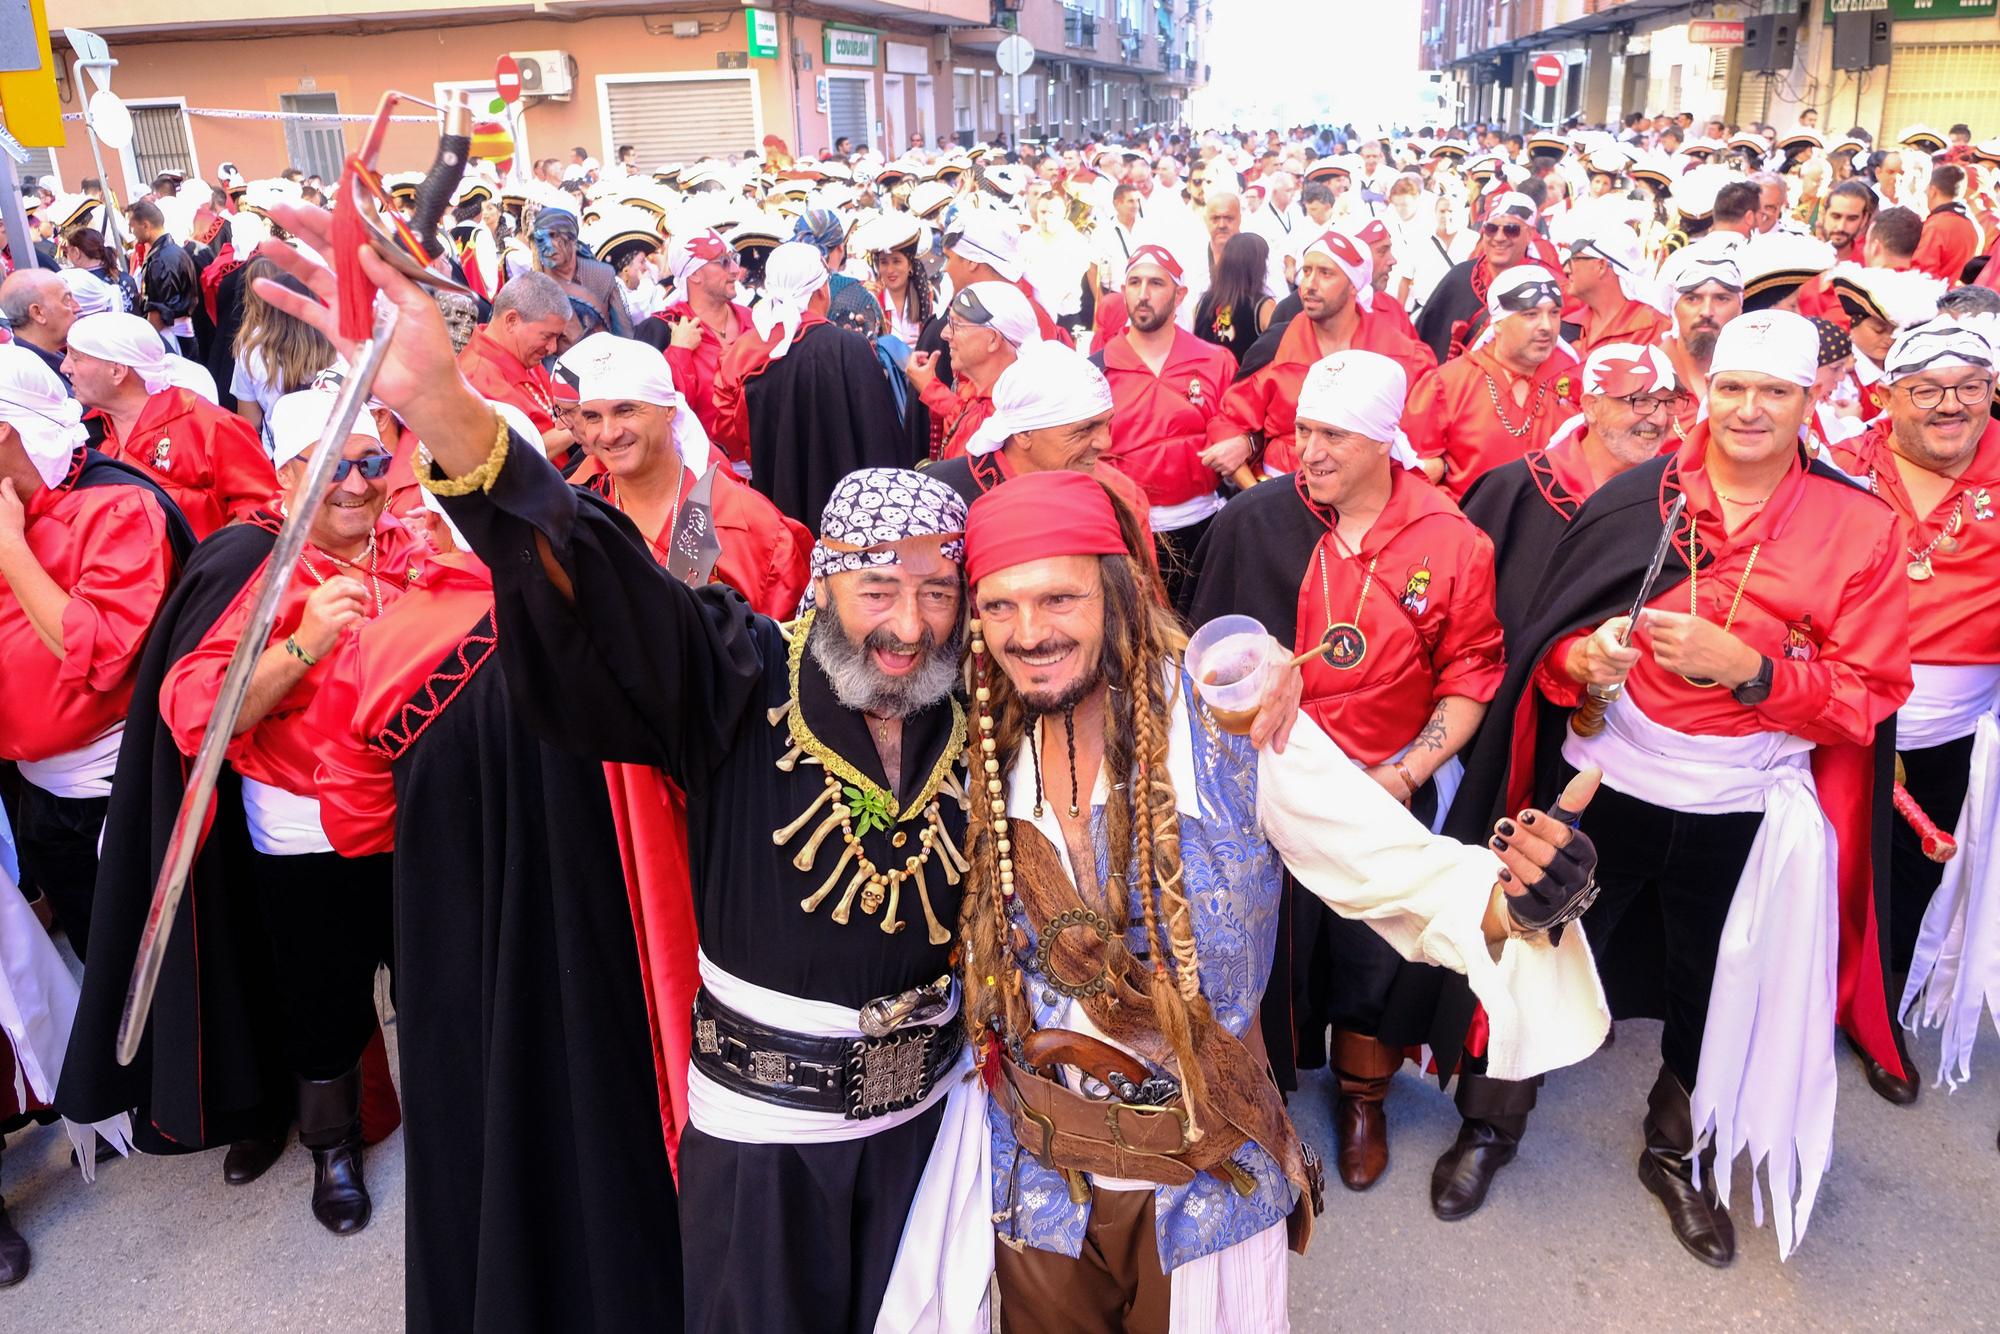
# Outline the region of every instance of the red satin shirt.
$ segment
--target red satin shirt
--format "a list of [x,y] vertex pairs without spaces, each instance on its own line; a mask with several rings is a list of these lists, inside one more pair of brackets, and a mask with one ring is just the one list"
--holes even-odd
[[[225,754],[241,775],[302,796],[313,796],[316,760],[305,714],[334,664],[355,642],[352,628],[255,726],[232,740]],[[161,687],[160,712],[183,754],[194,756],[213,713],[228,663],[246,627],[263,574],[262,566],[196,647],[168,670]],[[361,572],[337,566],[310,542],[284,593],[267,645],[279,645],[299,628],[307,599],[323,579],[340,572],[370,588],[368,616],[374,618],[374,589],[379,587],[385,612],[418,578],[429,548],[386,511],[376,524],[377,555],[372,585],[364,558]],[[306,567],[306,560],[321,578],[315,579]]]
[[[1219,412],[1208,424],[1207,441],[1211,444],[1240,435],[1262,434],[1265,446],[1264,463],[1268,471],[1288,472],[1296,468],[1295,425],[1297,397],[1309,368],[1323,358],[1312,319],[1301,313],[1288,324],[1270,363],[1229,387]],[[1408,337],[1368,309],[1362,309],[1349,349],[1372,351],[1389,357],[1403,366],[1411,394],[1436,367],[1435,357],[1427,346]]]
[[[1479,476],[1545,445],[1557,427],[1576,412],[1580,396],[1580,370],[1574,357],[1559,345],[1530,379],[1526,405],[1515,402],[1510,388],[1518,377],[1495,360],[1490,348],[1477,348],[1449,361],[1409,394],[1402,426],[1419,458],[1445,460],[1442,488],[1456,501]],[[1504,423],[1523,429],[1513,434]]]
[[504,402],[521,410],[540,433],[556,430],[554,380],[541,365],[527,366],[494,339],[485,326],[475,330],[459,357],[459,367],[471,387],[483,397],[496,402]]
[[35,762],[68,753],[103,735],[126,717],[142,642],[172,579],[172,559],[162,507],[152,494],[136,484],[74,488],[76,469],[55,488],[38,488],[26,501],[25,543],[52,581],[71,595],[61,624],[62,656],[50,653],[12,590],[0,581],[0,662],[6,663],[6,685],[0,692],[0,759]]
[[1350,757],[1368,766],[1386,761],[1412,742],[1441,698],[1460,695],[1484,702],[1494,697],[1504,674],[1502,630],[1496,611],[1494,553],[1491,541],[1432,486],[1406,469],[1393,467],[1390,500],[1362,540],[1359,552],[1348,552],[1329,527],[1307,567],[1298,595],[1297,652],[1317,643],[1332,623],[1357,623],[1368,643],[1359,665],[1342,671],[1315,657],[1303,667],[1304,708]]
[[242,417],[216,406],[187,389],[171,387],[151,396],[136,422],[130,440],[121,440],[109,415],[97,414],[105,430],[102,453],[141,469],[177,503],[199,540],[227,523],[269,503],[279,490],[276,473],[257,433]]
[[[1704,468],[1710,429],[1704,421],[1681,447],[1663,482],[1662,514],[1677,480],[1689,503],[1675,542],[1687,556],[1691,517],[1701,556],[1714,558],[1700,572],[1696,593],[1699,616],[1721,627],[1740,586],[1743,594],[1730,632],[1775,663],[1771,693],[1760,706],[1740,705],[1726,687],[1699,688],[1655,662],[1642,627],[1635,641],[1643,651],[1625,686],[1634,702],[1655,722],[1690,735],[1744,736],[1766,730],[1789,733],[1818,744],[1868,743],[1876,725],[1900,708],[1911,691],[1909,594],[1901,536],[1895,516],[1885,503],[1838,479],[1810,476],[1797,464],[1756,518],[1732,535],[1724,534],[1720,507]],[[1573,636],[1558,641],[1536,674],[1545,695],[1569,707],[1580,701],[1582,691],[1561,670]],[[1686,614],[1690,609],[1690,584],[1685,580],[1648,601],[1649,608]]]
[[1176,327],[1173,347],[1157,376],[1124,335],[1112,340],[1102,354],[1102,367],[1113,395],[1112,444],[1103,457],[1144,488],[1152,505],[1172,507],[1215,492],[1219,477],[1199,457],[1206,445],[1208,424],[1216,416],[1236,370],[1230,352]]
[[[2000,662],[2000,419],[1991,420],[1978,442],[1971,462],[1939,504],[1926,515],[1917,515],[1890,446],[1890,425],[1885,419],[1861,435],[1829,448],[1834,462],[1855,477],[1869,481],[1898,517],[1903,562],[1928,550],[1932,579],[1908,581],[1911,660],[1930,665],[1974,665]],[[1950,535],[1957,548],[1946,552],[1943,542],[1934,545],[1957,514],[1957,523]]]
[[[675,387],[712,439],[716,433],[715,385],[726,349],[720,337],[703,323],[700,344],[692,350],[669,346],[664,352],[673,376]],[[697,318],[690,304],[682,299],[660,311],[660,318],[670,323],[683,318]],[[732,302],[730,307],[738,338],[752,328],[750,308]]]

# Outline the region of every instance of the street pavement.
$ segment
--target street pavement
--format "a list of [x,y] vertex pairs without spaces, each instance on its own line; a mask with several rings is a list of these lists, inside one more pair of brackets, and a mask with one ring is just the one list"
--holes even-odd
[[[1520,1159],[1502,1174],[1484,1211],[1455,1225],[1437,1222],[1428,1211],[1429,1167],[1457,1131],[1450,1101],[1406,1071],[1391,1090],[1392,1167],[1373,1191],[1353,1195],[1332,1178],[1310,1255],[1291,1260],[1295,1330],[1982,1330],[2000,1320],[2000,1047],[1988,1033],[1976,1055],[1974,1083],[1957,1093],[1928,1088],[1915,1108],[1893,1108],[1872,1095],[1843,1046],[1835,1159],[1801,1250],[1781,1265],[1771,1229],[1752,1226],[1746,1185],[1736,1185],[1739,1259],[1729,1271],[1712,1271],[1681,1251],[1635,1173],[1643,1099],[1657,1066],[1657,1024],[1621,1023],[1615,1046],[1548,1081]],[[94,1186],[79,1181],[57,1129],[18,1134],[7,1146],[4,1189],[12,1213],[35,1247],[35,1270],[24,1284],[0,1293],[0,1329],[36,1334],[206,1331],[392,1331],[402,1327],[402,1133],[369,1151],[366,1170],[377,1206],[371,1227],[348,1239],[326,1235],[309,1216],[310,1157],[295,1144],[260,1182],[236,1189],[222,1184],[219,1153],[107,1163]],[[1303,1134],[1322,1149],[1330,1145],[1329,1082],[1320,1071],[1293,1102]],[[1932,1061],[1935,1043],[1921,1041],[1918,1060]]]

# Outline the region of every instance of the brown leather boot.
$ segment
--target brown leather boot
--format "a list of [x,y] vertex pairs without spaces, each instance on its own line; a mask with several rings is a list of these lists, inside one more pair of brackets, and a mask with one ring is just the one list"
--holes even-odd
[[1391,1078],[1402,1063],[1401,1051],[1369,1036],[1338,1030],[1333,1035],[1332,1062],[1339,1085],[1332,1112],[1337,1143],[1337,1170],[1344,1185],[1353,1191],[1367,1190],[1381,1177],[1388,1163],[1389,1152],[1384,1102]]

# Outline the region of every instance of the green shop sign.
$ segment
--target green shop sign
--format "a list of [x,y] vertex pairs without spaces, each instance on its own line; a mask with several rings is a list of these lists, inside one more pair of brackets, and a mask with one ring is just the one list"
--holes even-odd
[[1892,19],[1912,20],[1991,17],[2000,11],[2000,0],[1825,0],[1824,16],[1831,21],[1838,13],[1887,10]]

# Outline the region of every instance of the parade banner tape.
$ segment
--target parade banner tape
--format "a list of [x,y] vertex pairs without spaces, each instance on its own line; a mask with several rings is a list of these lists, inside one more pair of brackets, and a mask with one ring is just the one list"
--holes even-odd
[[[352,114],[220,109],[188,107],[182,109],[186,116],[236,120],[306,121],[314,122],[372,122],[377,118],[370,114]],[[434,115],[393,115],[387,118],[392,122],[437,125],[438,117]],[[79,121],[83,119],[81,111],[62,115],[63,121]]]

